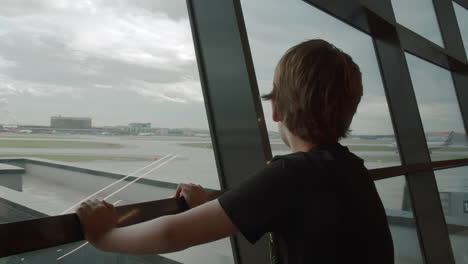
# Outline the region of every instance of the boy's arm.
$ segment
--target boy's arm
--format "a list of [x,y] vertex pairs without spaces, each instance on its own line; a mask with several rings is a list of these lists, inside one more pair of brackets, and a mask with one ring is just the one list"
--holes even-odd
[[192,246],[209,242],[226,237],[237,234],[238,230],[225,213],[218,200],[214,200],[191,209],[187,211],[176,215],[166,216],[142,223],[122,228],[114,228],[115,224],[112,220],[115,213],[114,208],[108,204],[94,202],[92,210],[83,209],[78,211],[85,233],[86,238],[97,248],[107,251],[117,252],[131,254],[155,254],[171,252],[181,250]]

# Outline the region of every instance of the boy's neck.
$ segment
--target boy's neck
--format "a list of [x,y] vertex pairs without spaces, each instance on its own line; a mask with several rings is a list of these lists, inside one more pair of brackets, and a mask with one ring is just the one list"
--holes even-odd
[[290,147],[292,152],[307,152],[317,145],[317,144],[309,142],[303,141],[302,142],[298,141],[297,142],[293,141],[294,142],[290,142]]
[[286,136],[287,142],[285,142],[290,148],[292,152],[307,152],[314,147],[318,145],[316,143],[303,140],[303,139],[287,131]]

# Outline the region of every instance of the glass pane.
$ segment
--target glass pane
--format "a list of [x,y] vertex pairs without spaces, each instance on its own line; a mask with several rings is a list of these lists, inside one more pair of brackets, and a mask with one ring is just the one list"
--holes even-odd
[[422,121],[426,136],[428,146],[432,160],[443,160],[463,158],[468,157],[468,144],[462,121],[458,103],[450,73],[444,69],[427,62],[407,53],[406,57]]
[[83,244],[80,242],[76,242],[51,248],[29,252],[7,257],[0,259],[0,263],[5,264],[26,264],[49,263],[64,263],[68,264],[83,263],[107,263],[130,264],[151,264],[155,263],[162,264],[177,264],[182,263],[157,255],[128,255],[112,253],[101,251],[88,244],[68,257],[63,258],[57,262],[57,258],[63,256],[65,252],[69,252]]
[[[0,154],[2,166],[0,170],[0,200],[12,202],[0,212],[0,221],[4,223],[75,211],[73,205],[100,190],[93,198],[102,199],[130,182],[131,178],[105,189],[114,182],[130,174],[141,179],[107,200],[120,205],[165,198],[172,195],[179,182],[193,182],[208,188],[219,189],[219,183],[198,73],[189,20],[185,1],[81,1],[11,1],[3,3],[0,12]],[[173,262],[202,263],[233,263],[229,239],[223,240],[164,256]],[[51,263],[46,256],[50,250],[33,253],[48,260],[35,262]],[[79,251],[67,257],[81,259]],[[111,262],[119,262],[128,256],[116,257]],[[154,257],[152,261],[158,262],[163,257]],[[97,256],[95,251],[89,261]]]
[[455,12],[459,27],[462,39],[464,44],[466,54],[467,52],[468,54],[468,11],[464,8],[454,1],[453,0],[453,4]]
[[403,0],[391,0],[397,22],[402,25],[408,28],[440,46],[443,47],[443,43],[440,31],[436,17],[433,4],[431,0],[413,0],[409,1]]
[[423,263],[421,252],[419,246],[415,222],[412,212],[408,190],[406,186],[406,181],[404,176],[400,176],[396,177],[375,181],[376,186],[379,194],[385,207],[394,243],[394,249],[396,258],[395,263],[409,264],[416,263]]
[[464,264],[468,263],[468,180],[468,166],[462,167],[436,171],[435,173],[445,218],[448,228],[451,243],[455,258],[455,262],[459,264]]
[[[350,55],[359,66],[363,75],[364,95],[351,125],[352,134],[347,138],[343,140],[342,144],[349,146],[352,151],[364,158],[369,168],[384,167],[400,164],[395,142],[391,121],[378,66],[371,39],[368,35],[362,33],[312,6],[301,1],[264,1],[242,1],[242,5],[259,88],[262,95],[272,90],[273,72],[278,61],[288,48],[308,39],[321,38],[333,44]],[[271,114],[271,107],[269,102],[262,102],[268,129],[270,133],[270,141],[274,155],[289,153],[289,148],[283,143],[278,134],[277,124],[272,121]]]

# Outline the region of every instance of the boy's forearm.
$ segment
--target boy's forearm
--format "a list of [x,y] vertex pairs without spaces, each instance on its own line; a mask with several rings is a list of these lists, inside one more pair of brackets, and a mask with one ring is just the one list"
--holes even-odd
[[170,252],[181,249],[181,245],[175,245],[175,241],[171,237],[171,226],[170,217],[163,217],[161,218],[135,225],[121,228],[114,228],[101,237],[98,241],[90,241],[94,246],[102,250],[130,254],[157,254]]
[[126,227],[112,229],[94,241],[90,241],[96,248],[107,251],[131,254],[154,254],[167,253],[185,249],[192,246],[212,241],[233,235],[238,233],[238,229],[233,224],[224,211],[217,200],[214,200],[182,213],[174,215],[166,216],[138,224]]

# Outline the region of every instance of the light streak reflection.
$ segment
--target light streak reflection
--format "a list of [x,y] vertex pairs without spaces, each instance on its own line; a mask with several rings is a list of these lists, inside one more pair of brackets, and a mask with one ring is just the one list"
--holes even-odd
[[[143,177],[154,171],[159,168],[168,163],[177,157],[179,155],[174,155],[160,164],[151,169],[145,173],[139,176],[133,180],[122,187],[118,189],[104,198],[103,200],[106,200],[123,190],[139,180]],[[71,254],[77,251],[87,245],[90,242],[86,242],[81,245],[67,253],[57,258],[57,261],[62,259]],[[128,214],[124,215],[124,220],[131,216],[135,214],[133,210],[129,212],[132,213],[130,216],[126,217]],[[141,169],[140,169],[136,171],[140,171],[146,168],[147,168],[151,165],[156,164],[156,162],[154,162],[149,165],[148,165]],[[122,201],[123,200],[119,200],[113,204],[114,206],[118,203]],[[162,159],[158,160],[159,161],[169,156],[170,154],[162,158]],[[124,180],[123,179],[123,178],[119,180],[120,181]],[[89,197],[95,196],[94,195],[94,194],[90,196]],[[110,185],[115,185],[115,183],[114,183]],[[79,205],[82,201],[78,203]],[[110,187],[108,186],[109,187],[104,187],[106,188]],[[119,221],[120,223],[120,218]]]
[[171,156],[171,154],[169,154],[156,161],[152,162],[146,166],[143,167],[137,170],[118,180],[88,196],[85,198],[74,204],[70,207],[63,211],[60,215],[63,215],[82,203],[105,190],[121,182],[130,177],[151,166]]

